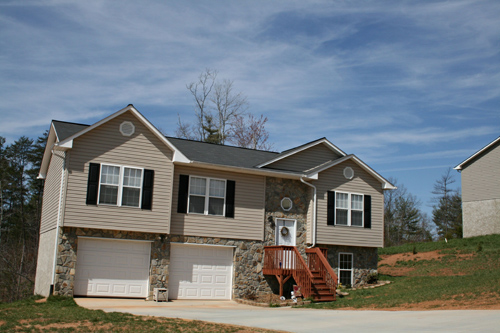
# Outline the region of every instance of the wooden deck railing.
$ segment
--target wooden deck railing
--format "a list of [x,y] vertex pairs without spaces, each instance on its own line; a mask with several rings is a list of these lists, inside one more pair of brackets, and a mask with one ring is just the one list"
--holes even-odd
[[332,292],[335,299],[338,278],[336,274],[331,267],[326,258],[326,249],[314,248],[306,249],[307,260],[311,271],[319,272],[320,276],[323,278],[331,292]]
[[[297,284],[301,286],[301,291],[305,298],[312,295],[312,288],[313,276],[306,263],[295,246],[265,246],[263,274],[267,275],[286,276],[292,276]],[[282,285],[288,279],[280,279],[280,287],[282,290]]]

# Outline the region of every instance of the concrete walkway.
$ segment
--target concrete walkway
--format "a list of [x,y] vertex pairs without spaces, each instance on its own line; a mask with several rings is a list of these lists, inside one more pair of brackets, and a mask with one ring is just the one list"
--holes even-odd
[[109,312],[125,312],[139,315],[191,319],[261,328],[294,332],[357,332],[361,331],[374,332],[500,332],[500,310],[447,310],[425,311],[364,311],[281,308],[263,308],[240,304],[232,301],[175,301],[156,303],[156,302],[133,299],[80,298],[74,298],[80,306],[92,309],[99,309]]

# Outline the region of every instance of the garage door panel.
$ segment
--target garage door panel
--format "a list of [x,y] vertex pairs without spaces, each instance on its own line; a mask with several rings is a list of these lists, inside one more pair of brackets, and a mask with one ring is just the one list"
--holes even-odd
[[78,249],[74,292],[75,295],[98,296],[123,297],[146,297],[148,293],[150,249],[152,243],[146,242],[122,241],[95,239],[79,239],[79,245]]
[[169,271],[169,296],[174,299],[231,299],[232,284],[233,248],[229,247],[203,246],[197,246],[178,244],[173,244],[171,250],[171,261]]

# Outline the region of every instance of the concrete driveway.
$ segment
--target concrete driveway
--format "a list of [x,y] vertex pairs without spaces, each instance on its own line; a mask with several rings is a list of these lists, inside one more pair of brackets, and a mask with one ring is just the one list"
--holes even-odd
[[500,310],[447,310],[425,311],[372,311],[326,310],[286,308],[263,308],[240,304],[232,301],[183,301],[179,300],[159,303],[134,299],[74,298],[80,306],[91,309],[99,309],[109,312],[124,312],[141,315],[201,320],[212,322],[238,325],[293,332],[357,332],[362,331],[383,332],[500,332]]

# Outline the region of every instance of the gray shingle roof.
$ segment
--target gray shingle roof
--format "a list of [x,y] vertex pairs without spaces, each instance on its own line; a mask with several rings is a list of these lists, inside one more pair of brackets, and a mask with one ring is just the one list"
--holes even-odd
[[213,144],[196,141],[167,137],[167,139],[189,159],[199,162],[237,167],[250,168],[276,157],[279,153],[273,152],[249,149],[231,146]]
[[55,128],[56,133],[59,140],[60,141],[62,141],[71,136],[75,134],[88,127],[89,125],[65,122],[53,120],[52,122]]

